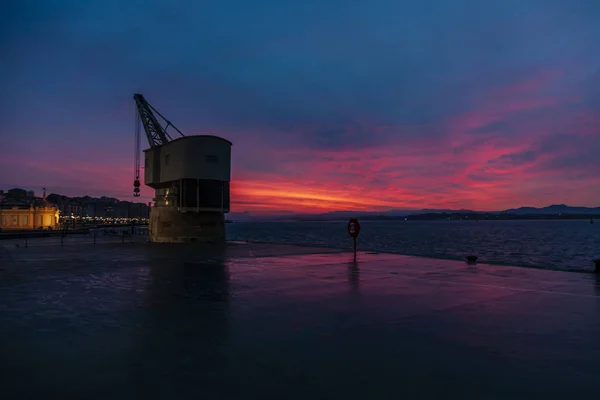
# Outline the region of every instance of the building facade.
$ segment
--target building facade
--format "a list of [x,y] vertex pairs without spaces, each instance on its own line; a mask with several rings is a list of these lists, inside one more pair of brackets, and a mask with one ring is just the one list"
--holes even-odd
[[57,228],[59,214],[58,209],[54,206],[49,205],[45,206],[21,206],[15,205],[9,206],[7,205],[0,208],[0,229],[5,230],[27,230],[36,229],[53,230]]
[[18,201],[9,201],[5,198],[0,203],[0,230],[53,230],[57,228],[59,217],[59,211],[56,206],[45,201],[45,195],[42,200],[34,202]]

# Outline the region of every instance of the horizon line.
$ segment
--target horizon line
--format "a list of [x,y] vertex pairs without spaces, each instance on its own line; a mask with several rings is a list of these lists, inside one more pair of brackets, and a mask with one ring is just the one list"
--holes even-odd
[[[412,211],[448,211],[457,212],[464,211],[481,213],[490,212],[501,212],[514,209],[527,208],[541,209],[556,206],[563,206],[573,208],[584,208],[591,209],[600,208],[600,205],[592,206],[570,205],[562,203],[554,203],[539,207],[528,205],[515,206],[504,209],[494,210],[480,210],[469,208],[445,208],[441,207],[405,208],[400,207],[383,210],[355,210],[347,209],[312,212],[306,212],[287,210],[261,211],[250,211],[246,210],[240,211],[231,211],[226,214],[243,214],[266,215],[276,216],[295,215],[321,215],[335,213],[350,213],[363,214],[367,213],[372,214],[381,213]],[[147,205],[148,202],[140,201],[134,201],[137,199],[125,200],[120,196],[110,196],[102,195],[99,197],[95,197],[88,194],[72,196],[64,195],[46,190],[48,196],[52,194],[71,198],[78,197],[88,197],[98,199],[103,197],[115,199],[122,202],[128,202],[136,204],[143,204]],[[14,189],[18,189],[35,192],[35,190],[29,189],[24,189],[16,185],[10,185],[0,184],[0,187],[10,187],[10,189],[0,189],[6,191]],[[232,201],[233,206],[236,201]],[[154,203],[151,199],[149,202]]]

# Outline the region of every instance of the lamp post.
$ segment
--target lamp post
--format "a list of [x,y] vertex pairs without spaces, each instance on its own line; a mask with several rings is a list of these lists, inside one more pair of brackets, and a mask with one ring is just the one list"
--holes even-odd
[[3,206],[2,208],[3,204],[4,198],[3,192],[1,195],[0,193],[0,232],[3,228]]

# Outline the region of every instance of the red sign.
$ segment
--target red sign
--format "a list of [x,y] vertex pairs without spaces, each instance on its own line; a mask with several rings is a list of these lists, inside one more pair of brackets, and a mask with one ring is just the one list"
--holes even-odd
[[348,232],[351,237],[355,238],[359,235],[360,231],[360,225],[359,221],[355,218],[351,218],[348,223]]

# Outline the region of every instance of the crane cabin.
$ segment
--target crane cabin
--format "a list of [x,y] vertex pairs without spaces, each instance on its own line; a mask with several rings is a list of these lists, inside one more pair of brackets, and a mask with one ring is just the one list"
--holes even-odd
[[157,205],[170,205],[178,207],[182,211],[212,211],[229,212],[230,204],[231,150],[231,142],[220,137],[208,135],[197,135],[178,138],[158,147],[144,150],[144,184],[155,189]]

